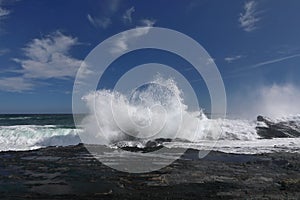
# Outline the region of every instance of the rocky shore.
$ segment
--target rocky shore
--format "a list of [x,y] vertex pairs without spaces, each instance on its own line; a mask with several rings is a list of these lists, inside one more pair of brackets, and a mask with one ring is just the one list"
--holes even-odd
[[91,156],[89,154],[83,145],[64,147],[50,147],[38,150],[19,152],[0,152],[0,199],[224,199],[300,199],[300,154],[281,153],[250,155],[227,154],[219,152],[211,152],[203,159],[199,160],[197,157],[198,151],[189,149],[178,161],[158,171],[145,174],[132,174],[116,171],[102,164]]
[[258,125],[256,128],[258,136],[259,135],[263,138],[267,139],[276,138],[287,138],[287,137],[291,138],[296,137],[300,137],[300,128],[297,122],[290,120],[277,122],[273,122],[273,121],[267,118],[262,116],[258,116],[257,119]]

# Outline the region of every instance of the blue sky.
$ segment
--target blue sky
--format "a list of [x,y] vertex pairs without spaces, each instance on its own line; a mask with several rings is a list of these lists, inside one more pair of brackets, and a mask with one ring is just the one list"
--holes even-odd
[[[228,112],[241,114],[250,112],[257,113],[263,109],[266,114],[274,114],[274,109],[281,105],[282,114],[300,112],[298,101],[300,86],[300,39],[299,12],[300,2],[296,0],[285,1],[281,0],[242,1],[200,0],[167,0],[163,1],[157,0],[152,1],[140,0],[125,1],[118,0],[84,1],[62,0],[23,0],[18,1],[0,0],[0,113],[71,113],[72,90],[75,74],[82,61],[92,49],[105,39],[122,31],[141,26],[149,26],[169,28],[184,33],[199,42],[209,53],[218,67],[223,77],[228,99]],[[148,50],[144,52],[136,52],[118,59],[113,65],[118,66],[128,66],[119,71],[111,71],[104,77],[105,87],[111,87],[114,80],[127,70],[136,65],[149,62],[163,63],[174,67],[185,75],[197,92],[201,106],[208,110],[210,105],[206,87],[201,78],[196,76],[185,61],[165,52],[153,51]],[[266,111],[266,105],[273,103]]]

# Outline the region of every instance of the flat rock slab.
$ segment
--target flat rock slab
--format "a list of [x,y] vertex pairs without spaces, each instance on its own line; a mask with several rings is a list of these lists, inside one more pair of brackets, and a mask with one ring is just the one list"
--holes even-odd
[[141,174],[132,174],[116,171],[104,165],[90,155],[83,145],[64,147],[50,147],[33,151],[17,152],[0,152],[0,199],[209,199],[300,199],[300,154],[285,153],[250,155],[227,154],[219,152],[212,152],[203,159],[197,159],[198,151],[189,149],[181,158],[170,165],[158,171]]

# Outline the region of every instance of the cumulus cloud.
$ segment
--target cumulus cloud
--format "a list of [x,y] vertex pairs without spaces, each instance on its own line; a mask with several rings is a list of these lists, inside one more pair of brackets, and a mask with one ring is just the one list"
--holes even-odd
[[132,22],[132,15],[134,11],[135,13],[135,9],[136,8],[132,7],[127,10],[125,12],[123,16],[123,19],[124,23],[128,23],[131,24]]
[[254,119],[258,115],[262,115],[273,118],[282,117],[284,116],[300,114],[300,88],[292,84],[282,84],[284,85],[272,84],[274,85],[262,86],[255,89],[242,92],[238,95],[232,103],[231,111],[241,117]]
[[25,78],[31,78],[44,79],[53,78],[62,79],[70,77],[74,77],[77,70],[82,63],[82,61],[74,58],[68,54],[72,47],[78,44],[77,38],[65,35],[58,31],[54,33],[49,35],[44,38],[38,39],[34,39],[23,48],[25,59],[13,59],[17,62],[20,63],[22,68],[21,72]]
[[244,12],[242,13],[240,13],[239,21],[240,25],[243,29],[244,31],[249,32],[253,31],[253,30],[257,29],[257,24],[260,20],[260,18],[258,16],[259,12],[257,10],[257,3],[254,1],[249,1],[244,4]]
[[92,72],[88,68],[88,66],[83,63],[83,61],[72,57],[69,53],[72,47],[79,44],[76,38],[69,36],[65,35],[58,31],[57,31],[43,38],[38,38],[34,39],[30,42],[23,48],[24,55],[23,59],[17,58],[13,60],[21,65],[21,69],[10,71],[7,72],[18,74],[18,76],[12,77],[0,77],[0,90],[5,91],[14,92],[18,92],[32,90],[36,87],[37,83],[42,80],[46,80],[51,78],[58,79],[66,79],[73,78],[76,74],[79,67],[82,66],[82,77]]

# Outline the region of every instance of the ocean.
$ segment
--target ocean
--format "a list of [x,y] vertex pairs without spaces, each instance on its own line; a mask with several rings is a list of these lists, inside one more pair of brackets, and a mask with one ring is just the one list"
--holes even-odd
[[[203,124],[217,122],[220,126],[222,131],[217,140],[211,136],[201,137],[192,140],[188,137],[178,138],[166,141],[162,144],[168,148],[187,148],[199,150],[213,150],[227,153],[250,154],[281,152],[289,152],[300,153],[300,138],[296,136],[300,131],[300,115],[273,119],[269,119],[275,126],[269,127],[266,123],[255,120],[227,119],[223,120],[213,120],[206,118],[201,121],[202,125],[199,133],[206,131]],[[67,146],[82,143],[81,137],[84,133],[84,129],[79,129],[74,125],[73,114],[24,114],[0,115],[0,116],[0,151],[24,151],[52,146]],[[148,139],[134,139],[131,137],[117,137],[103,144],[110,148],[123,147],[133,148],[136,147],[143,148],[147,143]],[[271,130],[270,133],[276,132],[282,132],[288,134],[286,137],[275,135],[271,138],[267,138],[258,133],[258,128],[263,128],[263,130]],[[156,136],[158,137],[152,137],[148,140],[153,140],[166,137]],[[292,137],[288,132],[292,130],[296,132]],[[81,116],[81,118],[90,119],[87,117]]]
[[74,145],[80,143],[80,140],[77,134],[77,131],[75,127],[72,114],[2,114],[0,117],[0,151],[20,151],[36,149],[49,146],[63,146]]

